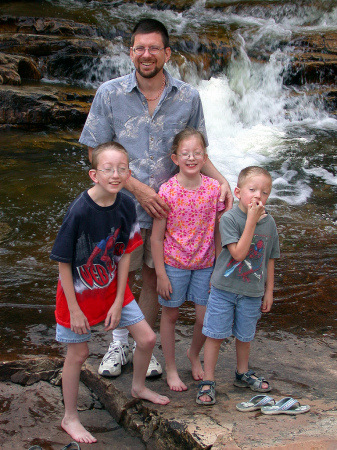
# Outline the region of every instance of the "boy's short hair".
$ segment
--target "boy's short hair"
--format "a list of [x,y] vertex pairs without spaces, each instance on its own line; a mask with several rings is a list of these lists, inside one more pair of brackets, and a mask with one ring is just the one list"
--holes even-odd
[[95,147],[92,153],[92,165],[91,163],[92,169],[96,170],[98,165],[98,159],[99,155],[105,151],[110,150],[115,150],[120,152],[126,155],[128,163],[129,165],[129,157],[128,153],[124,147],[120,144],[116,142],[108,142],[106,143],[98,145],[96,148]]
[[269,172],[265,169],[261,167],[257,166],[248,166],[240,171],[238,178],[237,186],[242,188],[242,185],[246,180],[248,177],[258,175],[263,175],[269,178],[271,183],[272,183],[272,178]]
[[169,35],[167,30],[165,26],[158,20],[149,18],[146,18],[139,21],[135,26],[132,33],[131,40],[131,47],[133,47],[136,34],[149,34],[155,32],[160,33],[162,37],[163,44],[165,48],[169,47]]
[[206,146],[207,147],[206,141],[204,136],[201,132],[194,128],[190,127],[186,127],[185,129],[181,131],[175,136],[172,144],[171,151],[172,154],[176,154],[180,143],[184,140],[188,138],[193,136],[197,136],[200,139],[205,155],[207,152]]

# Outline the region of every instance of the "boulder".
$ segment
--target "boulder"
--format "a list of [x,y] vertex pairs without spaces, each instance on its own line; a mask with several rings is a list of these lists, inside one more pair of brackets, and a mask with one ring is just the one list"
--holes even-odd
[[27,85],[8,88],[4,86],[0,86],[0,102],[2,106],[0,109],[0,126],[17,125],[28,128],[33,125],[45,126],[52,125],[69,125],[76,126],[83,124],[88,114],[93,97],[94,92],[90,93],[74,88],[70,91],[68,87],[55,87],[39,85]]
[[39,70],[33,60],[27,57],[23,56],[7,55],[9,54],[0,53],[0,73],[1,79],[0,84],[19,85],[21,84],[22,79],[37,80],[41,80],[41,74]]

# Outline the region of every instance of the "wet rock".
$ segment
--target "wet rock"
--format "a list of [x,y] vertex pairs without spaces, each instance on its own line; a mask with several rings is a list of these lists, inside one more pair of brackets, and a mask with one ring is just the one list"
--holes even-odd
[[98,36],[94,28],[88,24],[77,23],[71,20],[65,19],[47,18],[25,17],[18,17],[7,15],[0,17],[0,27],[1,33],[5,33],[14,34],[18,33],[23,34],[49,34],[61,36],[84,36],[89,37]]
[[61,79],[68,78],[73,80],[82,79],[85,72],[89,67],[94,65],[98,56],[106,53],[107,42],[98,37],[94,27],[67,20],[24,17],[20,18],[8,16],[0,17],[0,51],[3,55],[0,59],[0,72],[3,84],[20,84],[21,79],[31,79],[38,80],[44,77]]
[[0,72],[1,80],[0,84],[19,85],[21,84],[22,79],[37,80],[41,80],[41,74],[36,65],[31,59],[23,56],[15,56],[3,54],[0,53]]
[[65,87],[37,86],[13,87],[9,88],[0,86],[0,101],[1,105],[0,112],[0,125],[13,125],[28,126],[37,124],[44,126],[56,124],[79,125],[83,124],[87,116],[93,96],[89,91],[76,90],[74,89],[70,90]]
[[26,386],[36,383],[41,380],[51,380],[55,378],[63,365],[63,360],[59,358],[52,359],[42,358],[35,359],[25,360],[10,362],[0,362],[0,381],[6,381],[10,380],[14,383]]
[[[0,446],[2,450],[23,449],[35,445],[40,445],[43,449],[58,450],[70,442],[71,438],[61,429],[60,424],[64,411],[63,399],[61,389],[41,380],[32,386],[26,387],[11,383],[0,382],[1,405],[0,410],[1,417],[0,426]],[[79,398],[79,413],[81,421],[85,427],[98,438],[98,443],[94,445],[96,450],[104,450],[108,448],[141,449],[145,448],[139,437],[133,436],[131,432],[123,429],[102,406],[88,388],[80,383]],[[88,444],[81,444],[81,449],[85,450],[92,447]]]
[[307,36],[301,36],[294,39],[287,44],[293,47],[292,55],[293,59],[285,79],[285,85],[291,85],[295,84],[302,85],[306,83],[336,84],[337,80],[337,32],[326,32],[321,34],[311,34]]

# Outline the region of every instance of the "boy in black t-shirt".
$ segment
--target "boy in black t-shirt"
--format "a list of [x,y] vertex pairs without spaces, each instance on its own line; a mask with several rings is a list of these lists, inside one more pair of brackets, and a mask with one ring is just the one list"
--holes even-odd
[[81,424],[77,410],[77,398],[81,368],[88,355],[88,343],[91,335],[90,327],[104,320],[105,330],[112,330],[118,326],[127,328],[137,343],[133,359],[134,368],[131,395],[136,398],[140,398],[159,404],[167,404],[169,399],[145,387],[145,376],[156,340],[156,336],[146,321],[132,294],[127,282],[131,252],[142,243],[133,200],[119,191],[125,186],[130,175],[128,155],[124,148],[115,142],[99,145],[93,152],[92,165],[89,175],[94,183],[93,187],[84,192],[70,205],[56,239],[50,258],[59,262],[59,279],[56,300],[56,341],[67,343],[67,353],[63,368],[62,379],[65,413],[61,426],[74,440],[84,443],[93,443],[97,441]]

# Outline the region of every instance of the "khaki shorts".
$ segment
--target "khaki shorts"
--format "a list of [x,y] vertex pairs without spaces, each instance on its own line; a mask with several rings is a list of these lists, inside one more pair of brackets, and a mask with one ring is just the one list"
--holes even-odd
[[149,268],[154,268],[154,263],[151,252],[151,245],[150,240],[152,229],[146,229],[142,228],[141,233],[143,244],[135,249],[131,254],[130,268],[129,271],[135,271],[143,266],[144,262]]

